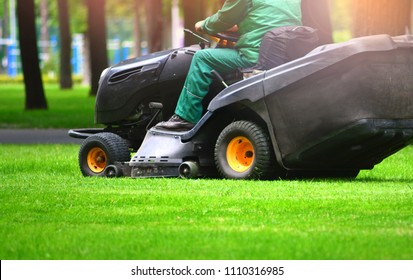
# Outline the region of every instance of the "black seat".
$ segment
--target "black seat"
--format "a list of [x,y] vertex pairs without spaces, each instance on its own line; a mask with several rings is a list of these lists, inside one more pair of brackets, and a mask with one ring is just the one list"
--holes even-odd
[[241,69],[241,72],[248,75],[249,74],[271,69],[278,66],[301,57],[308,53],[318,46],[319,42],[317,30],[306,26],[288,26],[284,27],[276,28],[266,33],[263,38],[261,43],[258,62],[254,67],[243,69]]

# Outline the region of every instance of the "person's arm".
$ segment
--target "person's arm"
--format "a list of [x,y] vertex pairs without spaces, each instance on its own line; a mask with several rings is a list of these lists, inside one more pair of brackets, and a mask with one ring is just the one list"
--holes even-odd
[[237,25],[242,21],[252,8],[252,0],[226,0],[222,8],[218,12],[204,20],[199,22],[195,26],[196,31],[202,31],[206,32],[210,34],[214,34],[226,31],[232,28]]
[[[203,31],[202,27],[203,27],[205,21],[204,20],[197,22],[195,25],[195,30],[199,32]],[[225,32],[234,32],[234,33],[238,32],[238,25],[235,25],[229,29],[225,30]]]

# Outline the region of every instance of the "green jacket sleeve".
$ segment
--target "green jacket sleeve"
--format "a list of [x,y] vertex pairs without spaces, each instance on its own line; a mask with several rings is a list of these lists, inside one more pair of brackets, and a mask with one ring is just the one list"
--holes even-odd
[[206,19],[203,26],[203,30],[208,33],[213,34],[225,31],[234,26],[238,24],[242,21],[252,8],[252,0],[227,0],[219,11]]

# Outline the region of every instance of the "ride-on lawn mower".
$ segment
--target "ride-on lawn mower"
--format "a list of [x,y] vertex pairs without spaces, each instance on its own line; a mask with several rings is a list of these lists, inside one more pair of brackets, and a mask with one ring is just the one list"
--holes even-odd
[[[349,42],[320,46],[304,56],[244,79],[235,71],[222,79],[218,76],[204,102],[205,114],[192,130],[185,132],[170,132],[153,128],[157,122],[168,119],[172,115],[194,53],[205,46],[194,46],[160,52],[124,61],[103,71],[99,84],[95,110],[95,122],[106,127],[101,129],[78,129],[69,131],[70,136],[85,139],[79,151],[79,166],[84,176],[131,177],[219,177],[235,179],[266,179],[296,177],[338,177],[355,178],[361,169],[371,169],[384,159],[410,144],[413,138],[413,39],[410,35],[395,37],[379,35],[354,39]],[[232,40],[220,34],[221,40]]]

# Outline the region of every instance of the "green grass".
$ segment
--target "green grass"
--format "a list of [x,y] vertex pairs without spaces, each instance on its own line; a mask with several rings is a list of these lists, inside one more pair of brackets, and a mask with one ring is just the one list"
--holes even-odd
[[1,145],[0,153],[0,259],[7,259],[413,259],[413,148],[409,147],[386,160],[372,171],[363,171],[356,180],[252,181],[161,179],[117,179],[83,178],[78,170],[77,159],[78,145],[41,145],[31,146]]
[[95,127],[94,120],[94,106],[95,98],[88,96],[89,88],[80,86],[76,86],[71,90],[60,90],[57,85],[45,85],[45,92],[48,103],[49,110],[34,110],[24,111],[24,105],[25,99],[24,86],[19,84],[2,84],[0,87],[0,128],[72,128]]

